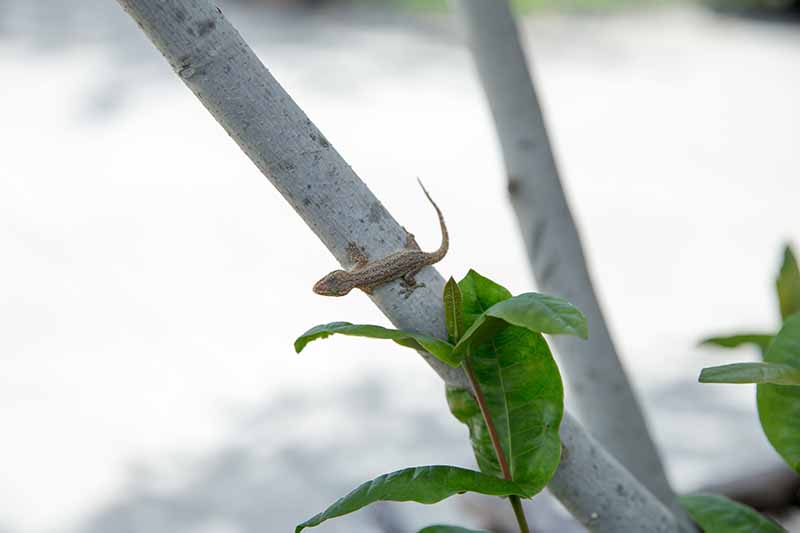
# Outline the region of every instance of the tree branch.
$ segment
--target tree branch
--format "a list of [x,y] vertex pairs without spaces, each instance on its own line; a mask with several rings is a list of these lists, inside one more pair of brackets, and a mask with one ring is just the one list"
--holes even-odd
[[[278,83],[219,10],[207,0],[117,0],[168,60],[177,74],[310,227],[345,268],[353,266],[346,250],[350,243],[358,243],[370,257],[382,257],[405,246],[405,232]],[[574,514],[595,532],[677,531],[673,516],[567,414],[560,430],[567,452],[549,487]],[[425,268],[416,278],[426,284],[404,300],[397,282],[379,287],[370,298],[397,327],[446,338],[441,295],[445,281],[434,268]],[[447,384],[470,388],[462,369],[452,369],[426,354],[422,355]],[[636,509],[635,516],[626,509]]]
[[566,336],[554,337],[558,357],[570,386],[570,401],[592,434],[666,505],[675,506],[675,499],[639,404],[626,376],[612,341],[590,279],[580,239],[564,194],[542,114],[513,16],[506,1],[456,0],[454,4],[466,30],[466,34],[494,120],[507,172],[509,193],[523,236],[532,270],[540,290],[567,298],[584,312],[588,320],[590,331],[588,342]]

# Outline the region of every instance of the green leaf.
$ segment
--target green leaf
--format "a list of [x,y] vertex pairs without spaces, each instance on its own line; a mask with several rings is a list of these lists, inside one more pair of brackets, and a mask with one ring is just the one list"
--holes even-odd
[[[505,325],[491,339],[470,348],[470,358],[477,380],[483,391],[489,412],[493,419],[514,481],[525,488],[527,496],[532,496],[541,490],[552,476],[560,460],[561,446],[558,431],[563,413],[563,388],[559,372],[551,353],[542,335],[522,327]],[[448,404],[453,415],[468,427],[473,448],[479,466],[482,471],[497,476],[502,476],[493,448],[477,403],[467,391],[450,387],[447,391]],[[471,270],[460,284],[465,321],[474,325],[485,311],[499,302],[511,299],[507,290]]]
[[705,493],[698,493],[680,497],[679,501],[696,523],[701,526],[705,533],[781,533],[787,531],[776,523],[761,515],[751,508],[733,501],[723,496]]
[[451,366],[458,367],[461,361],[459,356],[454,355],[453,346],[446,341],[425,335],[397,330],[389,329],[374,325],[356,325],[346,322],[335,322],[327,324],[319,325],[312,328],[295,340],[294,346],[297,353],[301,352],[309,342],[328,337],[333,334],[340,334],[344,335],[393,340],[402,346],[414,349],[427,351],[438,359]]
[[800,368],[798,368],[783,364],[755,362],[756,363],[737,363],[706,368],[702,369],[699,379],[700,383],[768,383],[782,385],[800,385]]
[[498,463],[488,430],[483,419],[478,405],[471,393],[464,389],[446,385],[446,397],[450,411],[455,418],[467,426],[469,433],[470,439],[479,469],[483,472],[498,477],[504,477]]
[[462,309],[462,299],[461,292],[455,280],[451,277],[444,287],[443,298],[446,326],[450,343],[454,344],[460,339],[464,332],[464,323]]
[[511,293],[507,289],[470,269],[467,274],[458,284],[462,294],[462,306],[464,325],[465,328],[470,328],[475,321],[483,312],[494,304],[512,297]]
[[750,333],[746,333],[727,336],[712,337],[705,339],[700,342],[701,345],[712,345],[725,348],[734,348],[748,344],[754,344],[760,349],[762,354],[765,353],[769,345],[773,338],[772,334]]
[[469,491],[492,496],[523,495],[523,490],[515,483],[470,470],[451,466],[423,466],[404,469],[380,476],[361,485],[334,503],[323,512],[300,524],[294,530],[298,533],[308,527],[314,527],[327,520],[348,514],[377,501],[395,501],[402,502],[411,501],[426,504],[436,503],[451,496]]
[[432,525],[434,526],[429,526],[418,531],[417,533],[491,533],[487,530],[477,530],[464,528],[462,527],[446,525]]
[[795,313],[800,312],[800,269],[798,269],[798,264],[790,246],[785,246],[783,262],[776,280],[776,285],[781,315],[783,319]]
[[[762,384],[757,386],[757,403],[760,421],[766,436],[775,449],[794,470],[800,473],[800,415],[800,387],[783,385]],[[791,366],[800,369],[800,314],[795,314],[786,319],[780,331],[771,344],[764,357],[764,362]]]
[[454,350],[456,354],[463,353],[468,345],[477,345],[492,337],[498,331],[507,325],[519,326],[535,333],[566,334],[587,338],[588,334],[586,319],[580,311],[567,301],[556,297],[534,293],[525,293],[496,303],[477,317],[456,345]]

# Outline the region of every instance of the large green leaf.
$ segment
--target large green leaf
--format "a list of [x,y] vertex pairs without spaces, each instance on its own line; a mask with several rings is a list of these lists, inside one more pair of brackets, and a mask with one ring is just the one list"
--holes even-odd
[[380,476],[361,485],[334,503],[323,512],[300,524],[294,530],[298,533],[308,527],[314,527],[327,520],[351,513],[377,501],[395,501],[402,502],[411,501],[426,504],[436,503],[451,496],[469,491],[494,496],[506,496],[523,494],[524,490],[515,483],[470,470],[451,466],[424,466],[404,469]]
[[[763,384],[757,386],[757,402],[759,415],[762,427],[768,439],[775,449],[794,470],[800,473],[800,387],[794,386]],[[771,344],[764,357],[765,362],[786,365],[800,369],[800,313],[787,317],[780,331]]]
[[800,269],[798,269],[798,264],[790,246],[785,246],[783,261],[776,282],[776,287],[778,296],[781,315],[783,319],[795,313],[800,312]]
[[432,525],[434,526],[429,526],[418,531],[417,533],[491,533],[487,530],[477,530],[464,528],[462,527],[446,525]]
[[566,334],[575,335],[585,339],[588,335],[586,319],[579,310],[563,299],[537,293],[525,293],[499,302],[488,308],[476,318],[453,349],[456,354],[463,354],[468,346],[478,345],[490,338],[507,325],[519,326],[535,333]]
[[[475,375],[484,395],[489,412],[493,420],[514,481],[525,488],[527,496],[532,496],[541,490],[552,476],[560,460],[561,446],[558,431],[563,413],[563,388],[559,372],[543,336],[523,327],[506,325],[484,342],[470,347],[469,356]],[[477,403],[465,390],[447,388],[448,403],[454,416],[468,426],[473,447],[479,467],[483,471],[497,476],[501,475],[494,451]],[[473,326],[487,309],[510,297],[510,292],[471,270],[460,284],[465,325]]]
[[443,293],[443,299],[445,314],[446,327],[450,343],[454,344],[460,339],[464,332],[464,325],[461,292],[455,280],[451,277],[445,285]]
[[430,336],[397,330],[389,329],[374,325],[356,325],[346,322],[334,322],[332,323],[315,326],[299,337],[294,344],[296,352],[300,353],[309,342],[328,337],[333,334],[339,334],[381,339],[391,339],[402,346],[429,352],[438,359],[453,367],[459,367],[462,358],[453,354],[453,346],[447,342]]
[[760,349],[762,354],[765,353],[769,345],[773,338],[772,334],[750,333],[745,333],[726,336],[711,337],[701,341],[700,345],[712,345],[727,348],[736,348],[743,345],[750,344],[756,345]]
[[678,498],[681,504],[686,510],[694,521],[702,528],[705,533],[782,533],[786,531],[781,526],[758,513],[749,507],[733,501],[723,496],[704,493],[698,493]]
[[512,297],[506,289],[470,269],[467,275],[459,284],[463,298],[470,298],[482,304],[474,309],[464,310],[467,329],[456,345],[454,353],[463,354],[468,346],[481,344],[507,325],[523,327],[536,333],[565,334],[575,335],[585,339],[588,335],[588,329],[585,317],[579,310],[567,301],[557,297],[531,292]]
[[701,383],[768,383],[782,385],[800,385],[800,368],[783,364],[773,363],[755,362],[751,363],[737,363],[706,368],[702,369],[699,379]]

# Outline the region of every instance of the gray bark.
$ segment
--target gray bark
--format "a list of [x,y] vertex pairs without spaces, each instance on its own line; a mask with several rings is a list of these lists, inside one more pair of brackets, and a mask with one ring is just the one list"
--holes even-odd
[[[344,267],[353,267],[346,248],[356,242],[372,258],[383,256],[404,247],[406,235],[402,228],[271,75],[220,11],[207,0],[117,0],[160,51],[184,82],[297,212]],[[567,414],[561,432],[568,451],[549,487],[593,531],[615,533],[648,530],[651,524],[664,524],[667,532],[676,530],[673,516],[638,482],[606,452]],[[370,298],[397,327],[446,338],[441,297],[444,281],[436,269],[428,267],[416,277],[424,286],[406,299],[399,293],[399,282],[391,283],[377,289]],[[453,369],[422,353],[432,368],[449,384],[469,388],[462,369]],[[636,517],[627,512],[626,508],[637,509]],[[608,499],[608,494],[619,494],[619,498]],[[613,513],[625,519],[611,519]],[[607,508],[605,501],[619,509]]]
[[666,505],[675,506],[676,501],[657,450],[648,430],[644,416],[617,354],[590,279],[581,242],[562,187],[542,113],[513,16],[506,1],[456,0],[454,5],[464,24],[466,35],[494,120],[507,173],[509,195],[519,223],[533,273],[540,290],[567,298],[586,314],[589,325],[589,342],[571,337],[557,337],[553,339],[570,388],[569,402],[577,411],[579,417],[598,441]]

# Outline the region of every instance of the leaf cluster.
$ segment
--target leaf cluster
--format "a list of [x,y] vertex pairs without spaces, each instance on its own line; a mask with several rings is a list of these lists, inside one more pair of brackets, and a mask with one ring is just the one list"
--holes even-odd
[[757,383],[757,404],[760,421],[766,436],[775,449],[794,470],[800,473],[800,426],[796,423],[800,418],[800,270],[792,249],[788,246],[784,250],[783,261],[775,281],[778,306],[783,323],[777,334],[741,334],[724,337],[712,337],[702,342],[731,349],[746,344],[755,344],[760,348],[763,361],[729,364],[701,369],[699,381],[705,383]]
[[[532,292],[514,296],[502,286],[471,270],[460,282],[450,279],[444,288],[443,299],[448,340],[379,326],[336,322],[315,326],[295,340],[295,350],[299,353],[312,341],[338,334],[390,340],[404,347],[427,352],[450,366],[465,368],[475,390],[447,387],[446,396],[452,414],[467,427],[480,472],[449,466],[419,466],[385,474],[363,484],[335,502],[324,511],[297,526],[296,532],[357,510],[376,501],[411,501],[428,504],[468,491],[502,497],[531,497],[543,489],[554,473],[560,460],[561,448],[558,430],[563,414],[563,386],[558,368],[542,334],[568,334],[586,338],[588,330],[585,318],[579,310],[563,299]],[[441,525],[426,528],[419,533],[468,533],[473,530]],[[492,441],[490,427],[494,429],[496,443]],[[475,401],[479,394],[482,402]]]
[[[759,333],[742,333],[705,339],[702,344],[730,348],[751,344],[759,347],[763,361],[726,364],[702,369],[698,380],[703,383],[756,383],[757,407],[762,428],[772,446],[795,471],[800,473],[800,414],[800,269],[791,248],[787,245],[775,285],[782,326],[777,334]],[[782,527],[751,509],[721,496],[706,494],[682,496],[681,503],[691,516],[707,533],[761,532],[766,533],[785,531]]]

